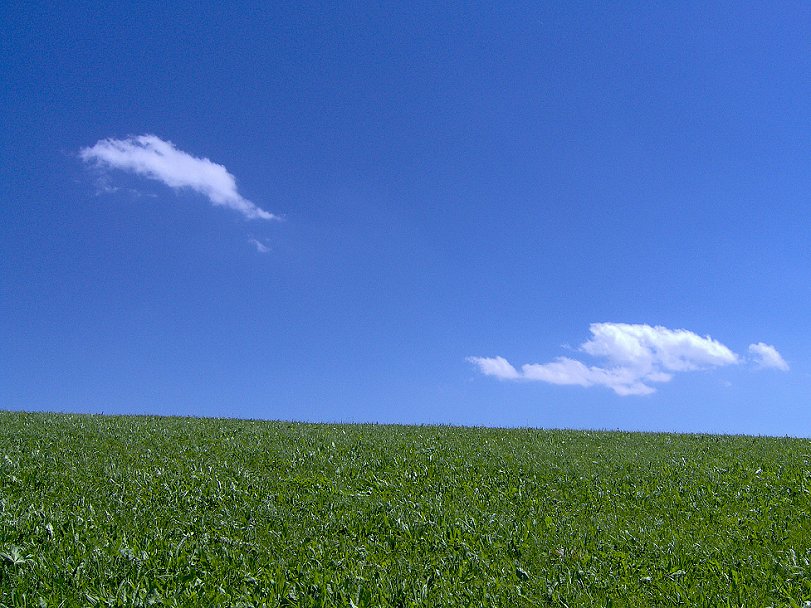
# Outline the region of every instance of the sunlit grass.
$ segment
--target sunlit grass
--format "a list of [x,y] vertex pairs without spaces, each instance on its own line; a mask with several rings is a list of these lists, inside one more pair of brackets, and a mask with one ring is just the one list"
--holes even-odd
[[0,413],[0,606],[644,606],[802,606],[811,599],[811,441],[797,439],[436,427],[301,424],[228,420]]

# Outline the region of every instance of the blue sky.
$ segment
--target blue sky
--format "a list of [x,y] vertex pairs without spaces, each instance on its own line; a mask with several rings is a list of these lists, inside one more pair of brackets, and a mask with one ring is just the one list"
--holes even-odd
[[811,436],[811,256],[808,206],[811,201],[811,6],[807,3],[540,4],[364,3],[255,3],[39,3],[9,2],[0,7],[0,109],[0,408],[113,413],[148,413],[281,419],[724,432]]

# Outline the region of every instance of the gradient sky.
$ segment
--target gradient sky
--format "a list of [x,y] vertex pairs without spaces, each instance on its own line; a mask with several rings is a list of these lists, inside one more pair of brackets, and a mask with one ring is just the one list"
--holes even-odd
[[283,419],[718,432],[811,436],[811,7],[810,3],[358,3],[202,3],[4,2],[0,14],[0,408],[81,412],[144,413]]

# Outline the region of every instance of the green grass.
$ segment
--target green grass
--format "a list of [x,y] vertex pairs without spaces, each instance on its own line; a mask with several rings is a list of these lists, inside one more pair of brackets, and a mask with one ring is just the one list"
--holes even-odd
[[0,606],[631,606],[804,606],[811,598],[811,442],[801,439],[435,427],[303,424],[228,420],[0,413]]

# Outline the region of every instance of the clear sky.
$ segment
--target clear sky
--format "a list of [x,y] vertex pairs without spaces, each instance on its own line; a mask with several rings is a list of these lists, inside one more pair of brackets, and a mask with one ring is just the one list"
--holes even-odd
[[810,3],[292,3],[203,2],[4,2],[0,20],[0,408],[81,412],[150,413],[278,419],[725,432],[811,436],[811,7]]

